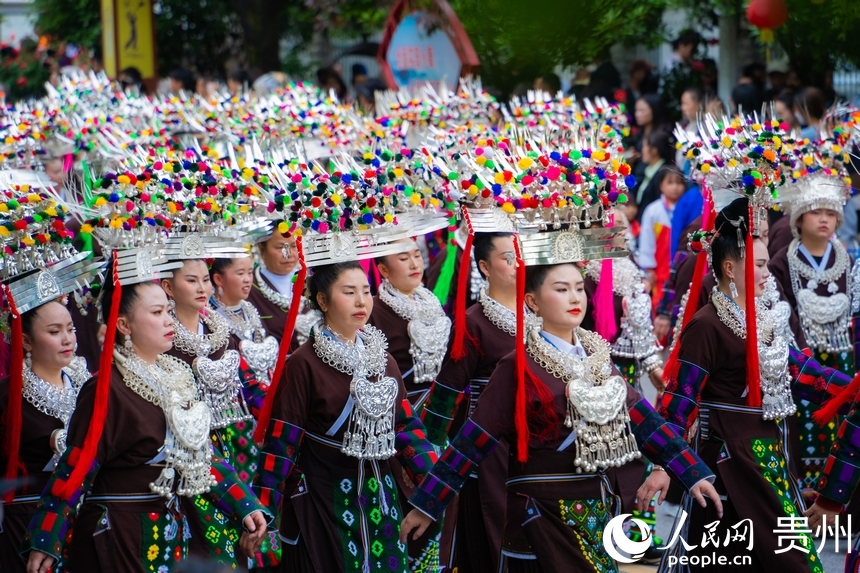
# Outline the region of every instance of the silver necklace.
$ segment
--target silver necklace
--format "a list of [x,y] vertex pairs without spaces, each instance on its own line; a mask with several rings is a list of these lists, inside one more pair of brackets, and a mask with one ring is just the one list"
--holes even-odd
[[231,309],[216,299],[216,310],[228,321],[231,332],[240,338],[239,350],[260,383],[266,386],[271,382],[271,372],[276,364],[279,347],[277,340],[272,336],[267,336],[258,311],[255,307],[246,301],[241,301],[238,310]]
[[126,354],[116,348],[113,356],[127,386],[145,400],[164,409],[168,429],[165,439],[165,465],[156,481],[149,484],[151,491],[169,499],[173,497],[174,491],[179,495],[191,497],[208,492],[218,482],[211,474],[210,413],[205,402],[198,400],[192,372],[184,361],[165,354],[159,355],[154,365],[143,361],[134,352]]
[[396,379],[384,375],[387,362],[387,340],[381,331],[367,325],[356,333],[360,340],[353,344],[348,344],[339,338],[328,326],[314,326],[314,348],[319,358],[328,365],[343,373],[352,375],[350,394],[354,404],[344,436],[341,451],[346,455],[363,460],[383,460],[395,455],[394,408],[399,388]]
[[200,314],[200,320],[208,327],[210,334],[191,333],[174,315],[174,323],[175,333],[173,345],[177,350],[192,356],[207,356],[227,345],[230,331],[230,327],[226,320],[218,313],[213,311],[207,305]]
[[[820,352],[835,353],[849,351],[852,347],[850,332],[852,301],[848,293],[855,293],[860,286],[854,284],[854,273],[848,273],[849,257],[841,244],[836,241],[831,242],[836,255],[835,263],[831,268],[819,273],[797,255],[801,242],[795,237],[789,246],[787,254],[790,278],[797,303],[797,311],[806,340],[809,346]],[[838,292],[838,279],[844,274],[846,279],[847,293]],[[815,291],[820,284],[827,284],[828,296],[819,296]],[[807,280],[805,288],[802,279]]]
[[495,326],[501,330],[512,336],[516,336],[517,325],[516,312],[512,311],[488,295],[486,289],[482,288],[479,294],[479,301],[482,306],[483,312],[486,318]]
[[216,304],[215,309],[227,322],[232,333],[242,340],[252,340],[256,342],[260,342],[266,337],[266,332],[259,313],[257,309],[247,301],[241,301],[238,309],[228,307],[220,300],[216,296],[215,301]]
[[[791,379],[788,370],[789,345],[793,339],[790,328],[791,308],[787,302],[781,301],[774,277],[770,276],[766,283],[764,293],[756,299],[756,315],[757,349],[759,356],[760,384],[762,393],[762,416],[764,420],[782,419],[795,413],[796,408],[791,391]],[[718,318],[740,339],[745,340],[747,334],[745,312],[726,294],[714,287],[711,300],[717,312]]]
[[609,343],[597,334],[578,328],[575,332],[588,354],[584,359],[559,350],[533,329],[529,335],[527,350],[534,360],[551,375],[565,383],[568,407],[565,425],[575,431],[576,455],[574,462],[577,473],[589,473],[612,467],[618,467],[641,456],[630,423],[630,419],[626,403],[627,384],[621,376],[613,375]]
[[413,382],[417,384],[434,381],[441,368],[450,335],[451,321],[445,314],[438,300],[432,292],[422,286],[415,290],[413,297],[406,296],[385,279],[380,286],[378,293],[380,300],[390,307],[399,316],[408,322],[407,330],[411,341],[409,352],[413,359]]
[[289,309],[292,299],[292,292],[285,294],[280,293],[268,286],[261,274],[261,266],[257,266],[254,271],[257,284],[261,293],[265,298],[285,311]]
[[37,375],[25,364],[23,371],[24,382],[22,390],[22,396],[41,413],[57,419],[66,426],[75,408],[77,396],[81,387],[90,376],[83,377],[74,370],[63,369],[62,374],[63,379],[68,379],[70,383],[69,387],[64,386],[61,388],[42,379]]

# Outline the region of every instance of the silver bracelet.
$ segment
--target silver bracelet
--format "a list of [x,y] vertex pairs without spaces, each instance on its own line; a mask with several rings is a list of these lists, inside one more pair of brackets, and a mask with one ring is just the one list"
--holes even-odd
[[641,364],[645,371],[650,374],[657,369],[662,367],[663,364],[658,355],[654,353],[642,360]]

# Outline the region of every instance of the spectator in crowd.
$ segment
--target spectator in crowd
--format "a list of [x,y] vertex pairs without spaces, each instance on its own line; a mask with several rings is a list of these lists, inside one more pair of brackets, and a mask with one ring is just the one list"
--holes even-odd
[[656,93],[658,88],[658,83],[657,79],[652,72],[653,66],[645,60],[637,59],[632,63],[629,74],[626,90],[626,102],[629,106],[643,95],[650,93]]
[[376,78],[371,78],[355,87],[358,102],[359,106],[366,115],[373,116],[375,109],[375,96],[376,92],[386,91],[387,87],[383,81]]
[[621,76],[616,66],[612,63],[610,54],[607,48],[601,57],[595,58],[591,72],[590,79],[590,86],[612,92],[622,87],[622,81]]
[[586,96],[590,81],[590,73],[588,69],[584,67],[577,69],[574,77],[571,83],[571,87],[568,94],[575,97],[579,100]]
[[699,75],[701,90],[706,94],[711,93],[715,94],[718,93],[718,68],[715,60],[711,58],[706,58],[701,61],[701,71]]
[[696,53],[701,41],[701,36],[693,30],[685,30],[672,43],[673,52],[669,61],[669,67],[661,73],[661,93],[665,109],[670,119],[675,120],[681,119],[679,105],[681,95],[688,87],[701,85],[700,73],[703,66],[701,62],[695,60]]
[[670,249],[672,217],[677,203],[686,190],[686,182],[682,173],[673,165],[666,165],[660,170],[655,178],[655,183],[660,191],[660,198],[646,207],[641,218],[641,226],[639,238],[639,266],[647,273],[652,289],[652,300],[655,306],[662,298],[663,285],[669,278],[671,264]]
[[636,100],[634,108],[635,137],[633,146],[626,153],[629,163],[634,166],[634,175],[640,179],[645,167],[640,161],[644,139],[653,131],[666,129],[668,123],[665,117],[663,104],[660,96],[656,94],[645,94]]
[[554,96],[561,90],[561,80],[557,74],[550,72],[551,73],[544,74],[536,78],[533,86],[535,90],[542,91]]
[[208,99],[218,92],[222,85],[214,73],[204,73],[199,76],[196,81],[196,86],[195,90],[197,94],[206,99]]
[[356,87],[365,83],[369,80],[368,72],[366,66],[360,63],[352,64],[351,73],[351,77],[350,84],[355,91]]
[[171,94],[179,94],[181,90],[193,94],[196,90],[196,80],[193,74],[188,70],[184,68],[176,68],[170,73],[169,78],[170,82],[169,87]]
[[644,166],[641,179],[637,179],[638,183],[634,189],[635,201],[638,207],[640,218],[649,205],[660,197],[661,191],[656,176],[664,166],[674,166],[675,151],[674,146],[674,137],[668,132],[664,130],[657,130],[650,133],[645,139],[642,150],[642,159],[640,163]]
[[768,73],[768,79],[770,86],[765,95],[767,100],[775,100],[778,95],[787,87],[786,83],[787,77],[787,65],[781,61],[774,61],[769,64],[767,69]]
[[241,92],[242,88],[250,87],[251,83],[251,77],[248,71],[243,69],[237,69],[229,72],[227,79],[227,87],[230,94],[234,96]]
[[744,83],[739,83],[732,91],[731,95],[732,113],[761,113],[764,103],[763,92],[751,80]]
[[703,94],[701,89],[696,87],[688,87],[682,94],[680,102],[680,107],[682,114],[682,123],[686,126],[691,126],[695,127],[696,120],[698,115],[702,110],[703,98]]
[[801,126],[800,134],[802,138],[807,138],[811,140],[818,138],[820,131],[821,122],[825,115],[827,109],[824,95],[820,90],[814,87],[806,87],[795,95],[794,102],[794,113]]
[[801,127],[799,122],[794,112],[794,101],[795,97],[793,93],[786,90],[784,90],[773,99],[773,106],[775,117],[780,120],[787,123],[790,127],[790,132],[799,131]]
[[124,69],[120,72],[118,79],[123,90],[124,91],[130,90],[142,94],[146,94],[146,89],[143,83],[143,79],[141,73],[138,68],[132,66]]
[[321,68],[316,71],[318,85],[324,92],[328,93],[333,91],[338,99],[342,102],[346,100],[348,94],[346,84],[341,75],[334,66],[329,66]]
[[716,95],[711,93],[705,95],[704,111],[716,117],[721,117],[727,113],[727,109],[723,101]]
[[749,78],[752,84],[756,86],[760,92],[764,93],[766,89],[767,77],[766,71],[766,66],[760,62],[754,62],[744,66],[742,73],[742,77]]

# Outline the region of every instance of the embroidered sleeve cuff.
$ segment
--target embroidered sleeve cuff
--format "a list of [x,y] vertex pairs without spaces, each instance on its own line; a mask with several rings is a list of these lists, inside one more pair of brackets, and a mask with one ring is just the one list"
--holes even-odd
[[860,468],[855,460],[841,459],[832,454],[828,457],[815,489],[819,494],[836,502],[847,504],[860,478]]
[[651,461],[659,463],[683,485],[688,491],[703,479],[711,478],[715,475],[707,466],[692,450],[670,424],[666,423],[644,398],[637,402],[630,410],[630,414],[633,431],[640,449]]
[[273,419],[270,424],[266,439],[266,443],[263,451],[267,453],[296,460],[305,433],[303,429],[299,427],[281,420]]
[[419,418],[414,415],[411,405],[405,398],[401,403],[397,413],[397,420],[395,430],[395,446],[397,453],[397,457],[406,472],[415,483],[420,482],[438,460],[438,456],[432,444],[427,440],[425,430]]
[[444,385],[436,381],[431,388],[430,393],[421,414],[421,418],[427,432],[427,436],[430,442],[436,445],[444,444],[450,430],[453,419],[459,405],[463,399],[464,393]]
[[283,496],[279,491],[269,488],[253,485],[252,490],[262,505],[266,507],[269,514],[274,515],[279,515],[280,511],[280,504]]
[[472,421],[468,419],[463,427],[429,473],[416,489],[409,501],[414,506],[435,520],[441,515],[445,508],[459,491],[470,472],[489,456],[498,444],[497,440]]
[[[804,399],[816,404],[822,404],[840,392],[852,379],[835,369],[822,366],[813,358],[808,350],[802,351],[790,346],[789,353],[789,373],[792,379],[792,392],[795,398]],[[846,413],[849,406],[845,406],[840,413]]]
[[76,460],[80,454],[80,448],[67,449],[66,454],[60,460],[40,499],[36,513],[30,523],[22,545],[22,552],[37,550],[59,559],[63,552],[63,546],[84,491],[88,490],[100,467],[97,462],[93,462],[81,485],[68,500],[59,497],[56,492],[65,482],[71,474],[74,466],[69,460]]
[[251,490],[250,485],[240,481],[234,469],[225,462],[213,462],[211,472],[218,484],[210,489],[210,495],[215,499],[217,507],[226,514],[237,518],[239,522],[252,513],[259,510],[266,514],[270,522],[273,516],[260,502]]

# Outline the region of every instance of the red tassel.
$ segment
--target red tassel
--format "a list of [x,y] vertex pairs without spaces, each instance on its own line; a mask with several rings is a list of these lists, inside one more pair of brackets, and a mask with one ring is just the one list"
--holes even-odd
[[527,462],[528,456],[529,429],[527,415],[527,405],[525,379],[526,362],[525,349],[525,327],[524,304],[525,282],[525,267],[521,253],[519,240],[517,237],[514,242],[517,266],[516,275],[516,313],[517,319],[516,342],[516,355],[515,359],[516,371],[515,424],[517,439],[517,460],[522,463]]
[[822,407],[812,415],[814,421],[823,427],[835,417],[842,406],[852,401],[860,390],[860,373],[858,373],[846,387],[833,397]]
[[305,262],[302,243],[302,236],[297,236],[296,244],[300,268],[293,286],[292,303],[289,310],[284,332],[279,348],[279,352],[275,368],[272,377],[259,417],[253,438],[258,445],[262,445],[267,431],[278,387],[286,368],[286,358],[290,347],[299,307],[299,302],[303,293],[307,270],[307,266]]
[[[668,384],[670,378],[676,366],[681,344],[680,335],[692,319],[698,309],[703,280],[708,269],[707,262],[707,253],[703,251],[698,253],[686,305],[684,309],[683,319],[679,333],[679,340],[675,340],[670,354],[665,363],[662,378],[663,382]],[[705,186],[704,191],[705,199],[703,205],[703,230],[711,231],[715,219],[711,191]]]
[[754,266],[754,251],[752,229],[752,207],[750,207],[748,234],[745,247],[745,303],[746,331],[747,375],[748,385],[747,404],[751,407],[761,407],[762,403],[756,321]]
[[113,278],[115,289],[106,323],[106,332],[101,354],[96,384],[96,394],[93,413],[84,443],[79,457],[67,481],[59,482],[58,495],[64,499],[69,499],[81,485],[93,461],[96,457],[105,422],[108,409],[111,375],[117,320],[122,293],[122,287],[118,278],[118,258],[115,252],[113,263]]
[[681,346],[680,335],[692,319],[698,309],[703,280],[704,276],[707,271],[707,253],[703,251],[698,253],[686,305],[684,309],[683,319],[679,333],[679,340],[675,341],[670,354],[666,361],[664,366],[662,380],[667,384],[677,362]]
[[469,213],[467,208],[463,208],[464,220],[467,226],[468,234],[457,277],[458,287],[454,313],[454,334],[450,354],[452,359],[459,362],[466,354],[464,341],[466,337],[466,299],[471,271],[470,267],[474,234]]
[[[5,480],[15,480],[20,472],[25,478],[27,474],[26,468],[21,462],[19,456],[22,427],[23,377],[23,362],[24,358],[22,324],[20,315],[8,286],[3,284],[3,290],[9,305],[12,319],[11,330],[11,340],[12,344],[8,401],[4,423],[4,452],[7,462]],[[5,494],[4,499],[5,503],[11,503],[14,498],[14,489]]]

